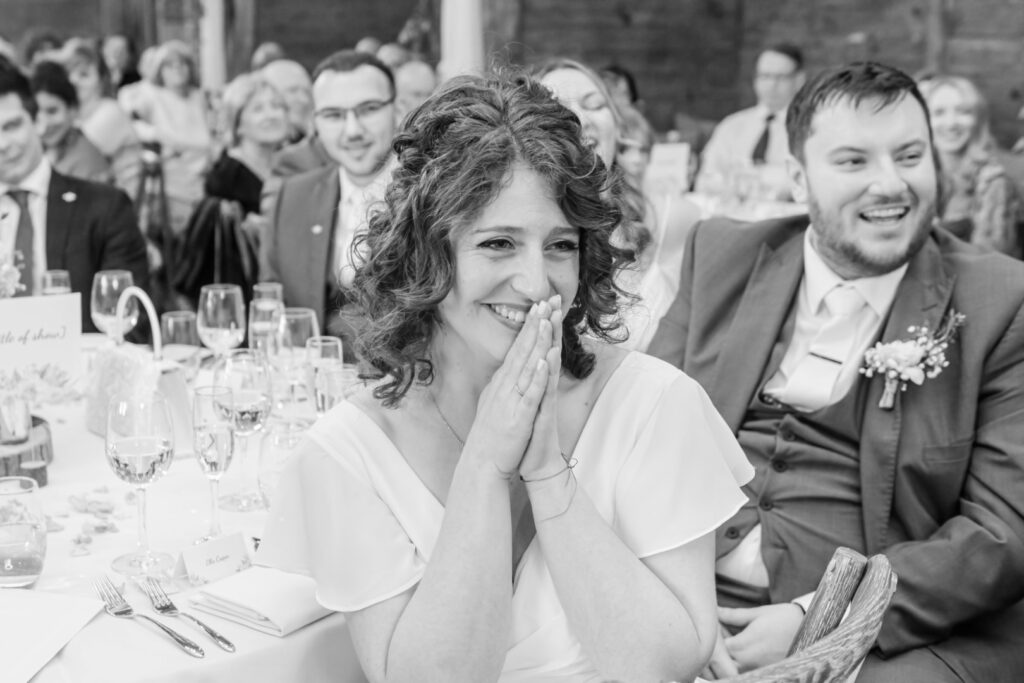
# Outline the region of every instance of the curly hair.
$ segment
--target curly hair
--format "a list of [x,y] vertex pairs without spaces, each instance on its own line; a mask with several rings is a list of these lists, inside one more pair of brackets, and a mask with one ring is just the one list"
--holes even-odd
[[524,165],[543,178],[568,222],[580,230],[578,293],[563,321],[562,366],[575,377],[585,377],[594,369],[594,355],[584,349],[580,338],[585,332],[609,341],[618,328],[617,303],[622,293],[613,280],[617,270],[629,260],[629,253],[614,246],[609,239],[623,217],[623,207],[607,184],[615,180],[582,142],[579,120],[536,81],[524,75],[506,77],[461,77],[452,80],[411,113],[393,145],[398,161],[381,210],[371,214],[368,230],[357,239],[351,250],[359,265],[347,295],[346,316],[357,330],[356,349],[361,359],[390,380],[377,386],[373,395],[389,407],[396,405],[415,382],[430,383],[434,373],[427,349],[441,320],[437,308],[453,287],[455,272],[453,240],[459,229],[472,221],[504,189],[514,165]]

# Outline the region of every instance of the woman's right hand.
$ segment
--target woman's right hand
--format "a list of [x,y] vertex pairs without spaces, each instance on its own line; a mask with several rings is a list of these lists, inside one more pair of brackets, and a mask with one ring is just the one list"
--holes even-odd
[[548,366],[545,357],[552,346],[554,337],[550,318],[552,310],[548,301],[542,301],[530,309],[523,327],[519,332],[503,362],[481,394],[475,418],[466,442],[466,451],[478,453],[491,460],[498,474],[505,478],[511,477],[517,469],[529,442],[537,412],[544,394],[548,376]]

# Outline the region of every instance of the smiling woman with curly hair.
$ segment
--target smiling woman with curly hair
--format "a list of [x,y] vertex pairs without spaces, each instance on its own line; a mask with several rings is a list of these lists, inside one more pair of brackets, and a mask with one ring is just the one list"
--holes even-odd
[[692,680],[708,660],[716,631],[713,530],[745,502],[739,487],[753,472],[728,429],[697,384],[663,362],[607,343],[616,330],[619,294],[614,277],[626,254],[609,242],[622,216],[604,166],[582,138],[579,120],[532,78],[457,78],[413,112],[395,143],[399,163],[382,209],[372,217],[365,240],[353,248],[363,257],[349,295],[362,322],[357,352],[384,377],[323,416],[283,477],[258,561],[315,577],[320,603],[345,613],[360,663],[370,681]]

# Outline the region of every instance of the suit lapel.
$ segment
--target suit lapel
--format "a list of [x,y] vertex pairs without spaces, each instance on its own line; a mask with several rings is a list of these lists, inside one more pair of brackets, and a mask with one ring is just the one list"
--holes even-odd
[[66,249],[71,227],[73,223],[72,218],[77,197],[69,188],[65,178],[54,171],[52,173],[48,191],[46,223],[46,251],[47,267],[51,269],[67,269]]
[[[892,504],[902,416],[901,399],[898,393],[893,410],[884,410],[877,407],[885,385],[882,377],[870,378],[860,436],[861,485],[867,553],[876,553],[886,546],[888,525]],[[882,343],[909,338],[908,327],[924,325],[933,331],[937,329],[947,309],[952,295],[955,276],[945,270],[941,253],[933,239],[929,239],[911,262],[899,287],[881,337]],[[927,383],[916,390],[927,390]]]
[[329,262],[332,255],[337,222],[338,208],[340,199],[339,170],[334,170],[323,175],[313,188],[309,198],[311,225],[306,227],[313,238],[305,241],[310,250],[306,255],[305,263],[309,263],[308,284],[308,291],[313,292],[315,299],[321,303],[317,312],[318,317],[324,315],[323,301],[326,279],[330,277]]
[[803,231],[791,236],[777,248],[763,243],[756,263],[725,339],[715,367],[715,378],[710,387],[709,395],[734,433],[738,429],[760,381],[772,349],[781,331],[803,273]]

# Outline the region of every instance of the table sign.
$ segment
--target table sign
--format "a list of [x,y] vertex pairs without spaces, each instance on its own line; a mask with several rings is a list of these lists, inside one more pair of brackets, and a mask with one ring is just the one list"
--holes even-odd
[[185,577],[194,585],[205,584],[244,570],[251,566],[251,560],[243,536],[239,531],[193,546],[183,551],[174,571],[175,576]]
[[0,391],[12,391],[32,402],[59,402],[74,391],[84,371],[80,357],[81,320],[80,293],[73,294],[0,299]]
[[689,143],[657,143],[652,147],[650,161],[645,176],[645,185],[652,194],[659,195],[667,194],[678,195],[689,191],[689,173],[690,147]]

